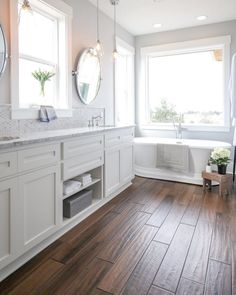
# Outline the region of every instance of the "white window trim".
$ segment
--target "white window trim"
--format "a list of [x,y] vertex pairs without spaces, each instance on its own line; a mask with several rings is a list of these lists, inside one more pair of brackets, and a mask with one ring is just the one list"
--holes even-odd
[[[132,101],[133,111],[132,118],[133,124],[135,121],[135,59],[135,48],[133,47],[122,39],[118,37],[116,37],[116,41],[118,53],[122,55],[122,54],[127,55],[132,55],[132,66],[133,70],[132,81],[131,80],[133,92],[132,95]],[[115,61],[114,68],[114,111],[114,115],[115,125],[118,121],[117,114],[116,109],[117,111],[117,106],[116,87],[116,79],[117,75],[116,68],[116,63]]]
[[127,52],[130,56],[132,54],[134,57],[135,53],[135,48],[126,42],[122,39],[118,37],[116,37],[116,40],[118,52],[122,54],[122,52],[120,52],[120,48],[127,50]]
[[[39,115],[39,107],[31,108],[24,109],[19,107],[19,63],[18,30],[18,0],[10,0],[10,6],[11,42],[11,56],[10,54],[11,62],[11,97],[12,115],[12,119],[38,119]],[[47,5],[55,15],[62,14],[65,18],[66,29],[65,32],[65,44],[67,44],[64,52],[66,64],[65,63],[66,73],[66,88],[68,107],[67,109],[57,109],[56,112],[58,117],[72,117],[72,53],[72,21],[73,11],[71,7],[61,0],[39,0],[43,5]],[[31,0],[32,5],[35,0]]]
[[[230,102],[228,94],[228,84],[230,73],[230,52],[231,36],[227,35],[228,36],[222,36],[204,39],[194,40],[183,42],[173,43],[155,46],[141,48],[141,71],[139,87],[139,111],[140,125],[141,129],[151,130],[155,129],[160,130],[174,130],[173,124],[167,123],[157,123],[147,122],[150,117],[148,98],[148,89],[147,85],[148,79],[147,58],[150,56],[163,56],[169,54],[176,54],[181,53],[201,51],[205,49],[209,49],[211,47],[217,48],[222,48],[224,52],[224,87],[225,91],[224,96],[224,125],[190,125],[184,124],[183,126],[189,131],[211,131],[228,132],[230,129]],[[141,81],[146,81],[142,84]],[[143,111],[145,108],[145,112]]]

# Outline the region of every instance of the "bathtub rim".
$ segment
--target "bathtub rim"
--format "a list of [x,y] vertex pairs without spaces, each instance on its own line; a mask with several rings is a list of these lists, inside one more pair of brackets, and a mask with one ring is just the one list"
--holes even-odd
[[[181,140],[173,138],[152,137],[151,137],[135,137],[134,140],[134,145],[155,145],[159,144],[172,145],[178,145],[189,146],[189,148],[198,149],[213,149],[216,147],[218,147],[230,149],[232,148],[232,144],[227,142],[213,140],[195,139],[183,139]],[[197,145],[197,142],[209,142],[209,145]],[[156,140],[160,138],[160,142],[156,141],[156,142],[151,140]],[[141,139],[146,139],[147,141],[148,142],[142,141],[141,140]],[[216,145],[213,144],[216,143]]]

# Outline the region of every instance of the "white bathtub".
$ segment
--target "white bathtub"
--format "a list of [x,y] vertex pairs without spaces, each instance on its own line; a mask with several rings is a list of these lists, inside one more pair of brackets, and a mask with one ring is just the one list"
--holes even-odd
[[[174,181],[197,184],[202,184],[201,173],[205,168],[211,152],[216,147],[231,148],[231,144],[225,142],[202,140],[195,140],[185,139],[181,140],[168,138],[146,137],[141,137],[134,140],[135,146],[135,174],[139,176],[158,179]],[[164,161],[160,161],[160,158],[165,158],[165,165],[159,165]],[[185,164],[181,166],[182,162],[186,162],[187,166],[187,169]],[[182,160],[179,154],[184,158]]]

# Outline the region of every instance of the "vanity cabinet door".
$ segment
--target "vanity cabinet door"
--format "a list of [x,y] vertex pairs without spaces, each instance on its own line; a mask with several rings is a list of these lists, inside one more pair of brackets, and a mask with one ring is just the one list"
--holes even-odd
[[119,148],[117,149],[111,149],[106,151],[105,156],[105,193],[106,197],[113,193],[114,192],[119,188],[120,184],[120,150]]
[[43,169],[24,175],[19,178],[19,191],[21,202],[21,209],[24,217],[21,222],[21,235],[22,239],[21,242],[25,252],[52,234],[56,230],[59,223],[59,218],[60,212],[59,208],[60,200],[60,187],[59,166],[56,165],[51,167]]
[[19,244],[18,242],[19,228],[18,229],[19,221],[20,216],[17,207],[19,203],[17,192],[17,179],[16,178],[0,182],[0,270],[14,259],[17,253]]
[[127,129],[121,130],[109,133],[105,135],[105,196],[107,197],[113,194],[118,193],[121,188],[129,184],[134,177],[134,155],[133,148],[134,128],[129,128]]
[[133,179],[134,177],[134,171],[133,162],[134,164],[133,144],[131,143],[132,144],[128,144],[122,147],[120,153],[120,180],[121,184],[123,184],[127,183]]

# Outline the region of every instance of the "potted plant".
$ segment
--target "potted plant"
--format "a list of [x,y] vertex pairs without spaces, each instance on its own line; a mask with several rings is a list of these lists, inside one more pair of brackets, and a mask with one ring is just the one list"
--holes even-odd
[[221,174],[226,174],[227,166],[230,161],[230,152],[228,149],[224,148],[216,148],[212,151],[210,159],[212,163],[217,165],[218,169],[218,173]]
[[44,97],[45,95],[45,83],[51,79],[55,74],[56,73],[52,72],[44,70],[44,71],[40,69],[35,71],[32,74],[35,79],[39,81],[40,85],[40,95]]

